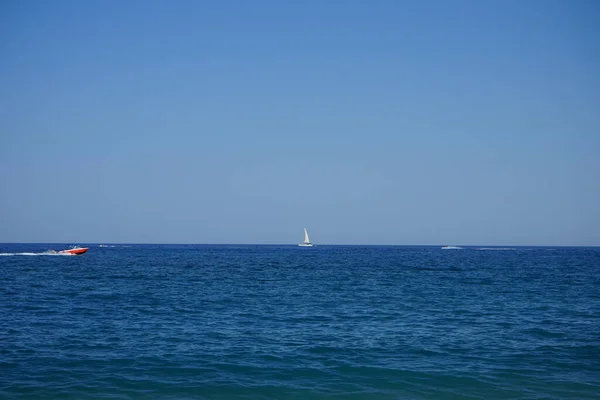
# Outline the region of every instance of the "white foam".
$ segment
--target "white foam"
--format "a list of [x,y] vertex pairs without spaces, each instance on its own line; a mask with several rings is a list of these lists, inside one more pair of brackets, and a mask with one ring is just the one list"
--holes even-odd
[[27,252],[23,252],[21,253],[0,253],[0,256],[70,256],[74,254],[63,253],[59,253],[43,252],[39,253]]
[[497,251],[511,251],[518,250],[515,248],[494,248],[487,247],[483,248],[479,248],[476,250]]

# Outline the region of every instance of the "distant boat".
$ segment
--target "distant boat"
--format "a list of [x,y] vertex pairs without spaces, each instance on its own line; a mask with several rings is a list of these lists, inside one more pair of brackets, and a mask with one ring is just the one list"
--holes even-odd
[[313,245],[310,241],[306,228],[304,228],[304,239],[303,243],[301,243],[297,246],[306,247],[312,247]]
[[462,249],[462,247],[454,246],[442,246],[441,249]]
[[58,254],[80,255],[88,251],[88,248],[79,247],[75,246],[72,246],[71,248],[57,252],[59,253]]

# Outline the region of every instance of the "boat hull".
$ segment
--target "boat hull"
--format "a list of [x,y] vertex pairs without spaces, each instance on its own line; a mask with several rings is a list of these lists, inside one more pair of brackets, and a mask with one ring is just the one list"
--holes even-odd
[[59,254],[80,255],[88,251],[88,248],[74,248],[72,249],[63,250],[59,252],[57,253]]
[[301,243],[303,244],[298,244],[299,247],[313,247],[313,245],[311,244],[307,244]]

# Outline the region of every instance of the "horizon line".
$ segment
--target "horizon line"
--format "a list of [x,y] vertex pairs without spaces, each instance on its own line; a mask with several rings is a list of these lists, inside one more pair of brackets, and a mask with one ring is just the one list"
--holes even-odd
[[[67,241],[69,242],[0,242],[0,244],[73,244],[75,243],[93,245],[183,245],[220,246],[298,246],[298,243],[190,243],[168,242],[77,242]],[[446,244],[363,244],[339,243],[335,244],[327,243],[317,244],[313,243],[313,247],[324,246],[370,246],[423,247],[451,246],[462,247],[600,247],[600,245],[569,245],[547,244],[542,245],[538,244],[457,244],[450,245]]]

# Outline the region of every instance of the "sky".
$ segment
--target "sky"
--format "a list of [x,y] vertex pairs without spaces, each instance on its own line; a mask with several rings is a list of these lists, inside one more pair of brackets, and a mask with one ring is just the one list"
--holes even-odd
[[138,0],[0,0],[0,242],[123,243],[218,243],[299,244],[305,226],[315,244],[500,245],[599,246],[600,238],[600,3],[593,0],[430,0],[176,1]]

